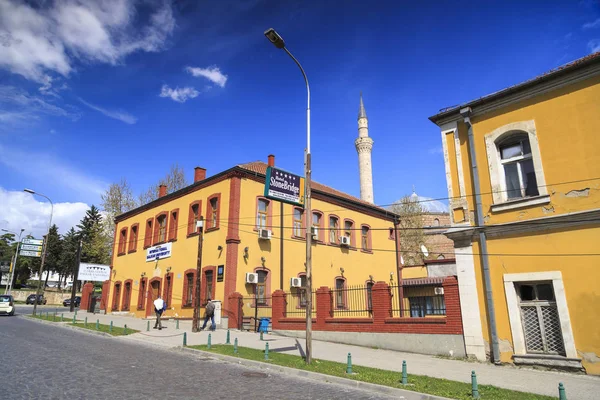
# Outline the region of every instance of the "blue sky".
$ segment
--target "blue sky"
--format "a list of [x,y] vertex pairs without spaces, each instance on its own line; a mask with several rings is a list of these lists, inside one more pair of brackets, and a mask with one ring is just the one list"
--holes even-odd
[[[126,177],[137,194],[162,177],[176,161],[192,180],[194,166],[207,167],[209,176],[240,163],[265,159],[275,153],[278,167],[301,173],[305,140],[305,89],[300,72],[290,59],[264,39],[263,30],[275,27],[308,73],[312,94],[312,133],[313,179],[349,193],[359,196],[358,165],[355,145],[359,91],[363,92],[373,144],[374,195],[376,204],[388,204],[411,192],[413,184],[420,196],[447,197],[439,129],[426,119],[443,107],[464,102],[530,78],[572,60],[600,50],[600,1],[510,1],[496,2],[458,1],[401,2],[383,1],[363,2],[231,1],[106,1],[23,2],[0,0],[0,201],[10,205],[0,212],[0,226],[15,229],[26,220],[32,227],[38,215],[24,208],[28,200],[16,192],[30,186],[52,198],[55,203],[98,204],[101,191],[110,183]],[[73,206],[65,206],[63,226],[72,222],[65,216]]]

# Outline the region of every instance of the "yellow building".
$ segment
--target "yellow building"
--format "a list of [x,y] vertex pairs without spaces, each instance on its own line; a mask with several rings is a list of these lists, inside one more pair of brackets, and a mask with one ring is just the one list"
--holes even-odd
[[543,365],[578,369],[582,367],[590,374],[600,374],[600,288],[600,53],[595,53],[526,82],[497,92],[460,106],[445,110],[429,119],[441,128],[452,224],[447,236],[454,240],[466,349],[468,354],[483,360],[490,354],[493,361]]
[[[196,222],[201,215],[204,219],[204,237],[202,253],[201,300],[203,305],[208,297],[222,301],[223,319],[227,320],[239,305],[229,301],[229,296],[237,292],[245,298],[255,298],[259,306],[269,308],[271,293],[278,289],[290,291],[294,277],[294,285],[305,285],[305,222],[302,208],[263,197],[267,164],[260,161],[237,166],[207,178],[205,169],[196,168],[194,184],[168,195],[163,185],[157,200],[117,217],[111,279],[105,283],[104,294],[107,312],[129,312],[140,318],[154,314],[152,302],[160,293],[168,304],[167,317],[191,318],[193,313],[195,278],[199,244]],[[393,215],[386,210],[326,186],[312,182],[313,260],[313,289],[323,286],[336,287],[364,284],[371,279],[387,281],[397,275],[396,242],[392,233]],[[247,283],[247,274],[256,274],[257,283]],[[237,321],[223,321],[223,326],[236,326]],[[274,166],[274,156],[269,156],[269,165]]]

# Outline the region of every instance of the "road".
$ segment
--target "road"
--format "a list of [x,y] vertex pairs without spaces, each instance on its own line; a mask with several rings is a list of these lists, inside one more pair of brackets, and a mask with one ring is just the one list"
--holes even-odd
[[383,395],[369,393],[336,385],[316,382],[277,374],[269,375],[245,367],[210,359],[204,359],[169,350],[164,350],[51,325],[28,320],[24,317],[0,317],[0,357],[2,364],[2,398],[11,399],[104,399],[109,398],[148,399],[287,399],[392,399]]

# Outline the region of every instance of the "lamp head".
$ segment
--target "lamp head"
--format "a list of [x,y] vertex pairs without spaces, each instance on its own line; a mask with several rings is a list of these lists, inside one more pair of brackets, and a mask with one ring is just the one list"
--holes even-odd
[[27,188],[26,187],[23,191],[31,194],[35,194],[35,191]]
[[277,48],[282,49],[285,47],[285,43],[283,39],[273,28],[270,28],[264,32],[264,34],[271,43],[277,47]]

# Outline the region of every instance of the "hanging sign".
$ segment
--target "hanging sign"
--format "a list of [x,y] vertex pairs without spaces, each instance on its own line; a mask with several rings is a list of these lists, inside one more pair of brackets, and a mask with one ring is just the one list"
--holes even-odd
[[267,167],[264,196],[268,198],[300,206],[304,206],[304,178],[273,167]]
[[33,245],[29,245],[23,244],[25,245],[21,245],[20,249],[23,250],[25,250],[37,252],[41,252],[42,250],[42,246]]
[[105,281],[110,279],[110,266],[106,265],[86,263],[80,263],[78,277],[77,279],[83,281],[83,280],[90,281]]
[[22,238],[22,244],[25,245],[33,245],[42,246],[43,244],[43,240],[37,239],[24,238],[23,240]]
[[20,250],[19,254],[20,256],[33,257],[41,257],[41,251],[34,251]]
[[172,243],[168,243],[164,244],[155,246],[147,248],[146,262],[150,262],[155,261],[166,258],[171,257],[171,251]]

